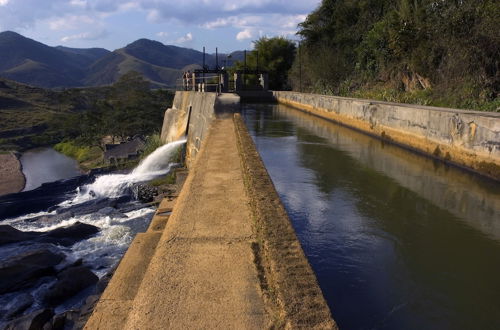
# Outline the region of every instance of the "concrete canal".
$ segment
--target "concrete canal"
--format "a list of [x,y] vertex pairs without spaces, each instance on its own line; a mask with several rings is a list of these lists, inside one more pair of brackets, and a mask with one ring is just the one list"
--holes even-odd
[[283,105],[248,104],[243,106],[243,116],[263,160],[289,215],[306,254],[314,270],[334,318],[341,329],[496,329],[500,328],[500,219],[500,187],[498,183],[421,156]]

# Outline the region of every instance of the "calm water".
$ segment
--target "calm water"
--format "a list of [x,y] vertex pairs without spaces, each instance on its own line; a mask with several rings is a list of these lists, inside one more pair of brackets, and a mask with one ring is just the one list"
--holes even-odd
[[44,183],[65,179],[81,175],[78,167],[78,163],[73,159],[66,156],[50,148],[44,148],[40,149],[36,149],[25,152],[20,158],[23,168],[23,172],[26,178],[26,184],[23,191],[26,191],[34,189],[40,186]]
[[342,329],[500,329],[500,185],[460,170],[430,160],[321,119],[280,105],[245,105],[244,116],[258,149],[287,210],[336,320]]

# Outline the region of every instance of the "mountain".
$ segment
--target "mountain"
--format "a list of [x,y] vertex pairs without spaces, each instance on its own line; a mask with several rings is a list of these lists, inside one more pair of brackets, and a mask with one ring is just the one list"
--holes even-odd
[[[51,47],[11,31],[0,32],[0,77],[6,78],[20,82],[42,87],[50,87],[98,86],[111,84],[117,81],[119,77],[130,71],[138,71],[156,87],[175,87],[177,79],[181,77],[183,71],[201,67],[203,60],[203,53],[195,50],[163,44],[156,41],[145,39],[140,39],[122,48],[111,52],[101,48],[80,49],[60,46]],[[215,64],[215,54],[205,54],[205,64],[213,68]],[[233,52],[229,64],[242,59],[243,52]],[[226,54],[219,54],[219,66],[225,65]]]
[[[203,59],[202,53],[195,50],[172,46],[168,46],[156,41],[145,39],[140,39],[123,48],[113,51],[95,62],[88,68],[87,75],[84,81],[86,85],[94,86],[110,84],[114,82],[123,74],[130,71],[136,71],[142,73],[145,78],[151,81],[153,85],[164,87],[175,87],[177,79],[181,77],[182,73],[185,68],[194,64],[202,65]],[[210,55],[206,55],[207,64],[212,65],[216,60]]]
[[57,47],[51,47],[23,36],[14,32],[7,31],[0,33],[0,76],[11,79],[16,81],[44,87],[57,87],[61,86],[68,87],[81,85],[81,80],[86,76],[85,67],[98,58],[96,54],[103,54],[103,50],[94,51],[78,50],[67,48],[58,49]]
[[58,46],[54,48],[62,51],[71,56],[73,60],[86,67],[92,63],[110,53],[110,51],[102,48],[87,48],[89,49],[71,48],[62,46]]

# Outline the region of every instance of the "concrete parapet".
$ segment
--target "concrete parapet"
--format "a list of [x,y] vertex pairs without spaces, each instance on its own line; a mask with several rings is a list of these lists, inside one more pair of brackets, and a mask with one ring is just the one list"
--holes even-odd
[[165,112],[164,120],[162,128],[161,138],[162,142],[166,143],[174,141],[183,137],[189,132],[186,149],[186,163],[189,168],[199,152],[202,142],[205,138],[211,123],[214,119],[223,117],[239,110],[240,99],[238,95],[229,93],[221,93],[223,94],[185,91],[177,91],[173,103],[173,107]]
[[364,132],[387,141],[403,146],[449,163],[470,169],[500,181],[500,114],[496,113],[472,111],[404,104],[358,99],[312,94],[279,91],[273,93],[275,98],[279,102]]
[[240,115],[235,113],[234,117],[235,127],[245,184],[255,224],[254,229],[257,239],[253,246],[255,261],[260,273],[261,286],[270,304],[274,304],[281,319],[276,324],[278,328],[293,329],[337,329],[337,325],[331,317],[330,311],[317,282],[316,277],[304,253],[283,205]]
[[110,282],[93,311],[92,315],[86,324],[85,329],[123,329],[133,302],[155,249],[162,234],[161,230],[160,232],[155,232],[141,233],[137,234],[120,263]]

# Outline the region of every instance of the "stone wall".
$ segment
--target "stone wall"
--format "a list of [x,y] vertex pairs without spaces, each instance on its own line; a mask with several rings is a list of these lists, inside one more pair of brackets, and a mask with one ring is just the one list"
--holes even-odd
[[425,154],[459,166],[465,167],[500,181],[500,113],[483,112],[403,104],[320,95],[291,92],[273,92],[275,98],[279,102],[336,122],[379,138]]
[[202,141],[203,141],[213,120],[217,118],[231,114],[239,110],[239,96],[232,94],[223,94],[188,91],[177,91],[174,98],[173,107],[166,110],[161,135],[162,142],[166,143],[181,139],[188,133],[186,149],[186,163],[189,168],[201,148]]

